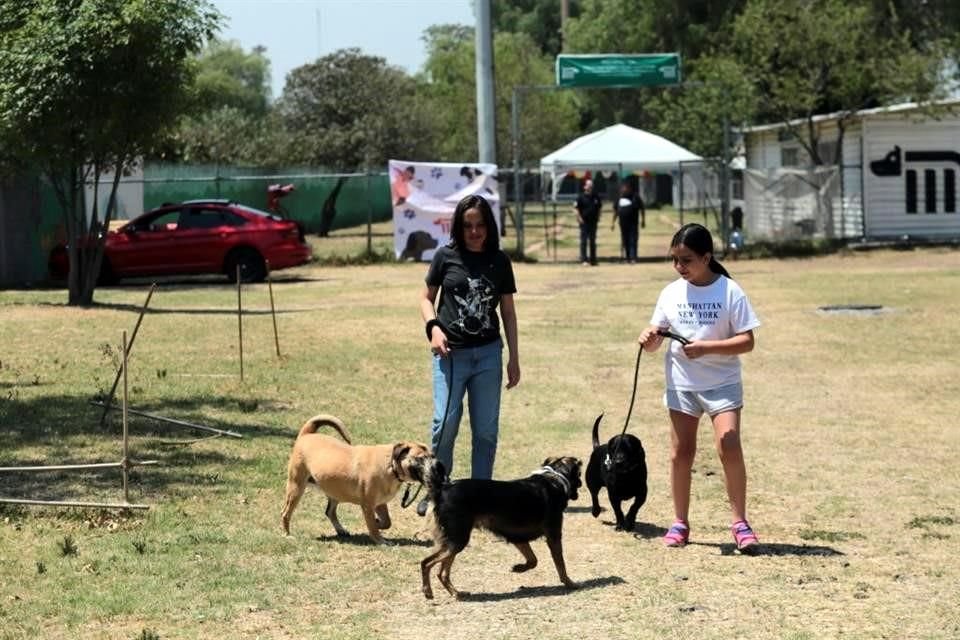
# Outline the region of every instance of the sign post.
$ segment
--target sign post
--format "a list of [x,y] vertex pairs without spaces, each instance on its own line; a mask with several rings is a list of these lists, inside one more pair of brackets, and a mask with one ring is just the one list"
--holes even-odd
[[681,67],[679,54],[675,53],[660,54],[559,54],[556,59],[556,83],[558,87],[624,87],[655,86],[681,84]]

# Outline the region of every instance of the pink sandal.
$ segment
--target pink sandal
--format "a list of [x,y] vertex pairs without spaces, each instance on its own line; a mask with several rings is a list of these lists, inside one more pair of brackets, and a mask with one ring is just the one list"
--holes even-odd
[[745,520],[734,522],[731,528],[736,544],[737,549],[743,553],[752,553],[756,548],[759,543],[758,538],[750,526]]
[[688,543],[689,537],[689,525],[685,522],[681,520],[676,520],[671,526],[662,539],[666,547],[683,547]]

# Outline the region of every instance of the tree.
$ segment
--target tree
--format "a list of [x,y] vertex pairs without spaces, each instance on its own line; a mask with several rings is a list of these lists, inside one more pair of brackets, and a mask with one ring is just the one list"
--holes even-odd
[[[814,115],[839,111],[840,143],[848,120],[859,109],[911,99],[924,100],[937,96],[937,87],[950,51],[947,40],[960,34],[957,3],[919,0],[728,0],[706,4],[692,0],[582,0],[580,16],[568,28],[573,51],[639,53],[677,51],[681,55],[685,84],[681,90],[592,91],[585,98],[584,124],[589,128],[619,120],[649,126],[701,155],[717,157],[722,154],[722,122],[784,122],[816,163],[836,162],[838,157],[820,158],[819,131],[813,124]],[[933,19],[915,7],[930,4]]]
[[[682,89],[665,91],[652,95],[646,106],[651,119],[656,125],[656,130],[677,143],[706,158],[721,158],[724,154],[723,126],[732,127],[748,121],[756,111],[756,94],[752,84],[736,60],[722,56],[704,56],[687,66],[688,74]],[[733,154],[735,141],[730,137],[727,153]]]
[[[912,46],[910,33],[898,24],[888,22],[891,17],[877,14],[869,2],[850,2],[846,0],[754,0],[734,22],[731,49],[746,77],[751,78],[757,93],[760,119],[782,122],[816,164],[839,162],[845,128],[857,110],[908,100],[924,101],[936,97],[945,52],[937,42],[924,43],[922,50]],[[819,145],[820,133],[814,122],[815,114],[837,112],[838,142],[834,158],[822,158]]]
[[288,151],[291,162],[342,170],[354,170],[385,166],[389,157],[408,158],[420,155],[428,141],[427,113],[417,108],[416,81],[398,67],[389,66],[383,58],[363,54],[358,48],[340,50],[295,69],[289,74],[282,96],[277,105],[279,119],[294,141]]
[[[730,38],[729,26],[746,0],[718,0],[710,3],[694,0],[583,0],[579,17],[571,20],[567,30],[570,53],[679,53],[685,79],[690,79],[698,58],[717,49]],[[662,129],[657,119],[664,114],[663,103],[676,104],[683,99],[658,88],[621,90],[613,89],[585,92],[583,125],[587,128],[595,128],[617,122]]]
[[239,44],[233,41],[212,40],[197,57],[197,73],[194,85],[196,110],[201,113],[214,111],[222,107],[231,107],[256,118],[265,116],[269,108],[271,93],[270,85],[271,77],[269,60],[266,56],[266,49],[261,46],[255,47],[250,53],[246,53]]
[[[428,54],[424,69],[421,91],[432,119],[436,140],[433,149],[438,160],[460,162],[475,159],[478,154],[476,107],[474,36],[472,28],[456,25],[445,25],[428,28],[425,36]],[[553,60],[542,54],[528,35],[519,33],[496,33],[494,39],[495,93],[497,161],[500,166],[510,166],[512,162],[511,137],[511,101],[514,86],[553,85]],[[568,92],[526,94],[521,114],[522,154],[527,160],[540,157],[569,140],[577,130],[579,116],[574,96]]]
[[195,58],[197,74],[189,89],[190,103],[188,112],[181,117],[176,127],[154,152],[154,157],[159,160],[217,164],[240,164],[250,166],[275,166],[278,128],[271,117],[270,90],[270,65],[265,48],[257,46],[249,54],[233,41],[212,40]]
[[[91,305],[102,262],[105,233],[112,215],[120,176],[159,139],[186,106],[186,94],[194,69],[190,58],[217,27],[219,15],[201,0],[6,0],[0,12],[0,143],[20,166],[38,169],[52,184],[63,213],[69,247],[69,305]],[[84,184],[89,180],[97,184],[104,173],[114,174],[104,214],[100,219],[99,194],[83,207]]]
[[[494,32],[522,33],[529,36],[543,54],[552,57],[560,53],[563,45],[563,35],[561,31],[561,12],[560,3],[555,0],[493,0],[491,8],[491,21]],[[570,17],[579,15],[579,0],[568,0]]]

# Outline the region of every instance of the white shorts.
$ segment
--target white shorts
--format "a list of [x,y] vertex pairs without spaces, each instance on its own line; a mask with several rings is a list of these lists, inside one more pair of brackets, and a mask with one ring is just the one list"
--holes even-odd
[[720,413],[736,410],[743,406],[743,390],[741,382],[715,389],[700,391],[667,390],[664,395],[664,403],[666,407],[698,418],[705,413],[712,417]]

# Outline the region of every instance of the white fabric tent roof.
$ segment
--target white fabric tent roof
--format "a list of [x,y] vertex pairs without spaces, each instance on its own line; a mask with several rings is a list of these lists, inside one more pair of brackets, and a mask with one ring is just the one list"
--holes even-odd
[[622,124],[617,124],[578,138],[559,149],[541,158],[541,172],[551,176],[556,187],[560,178],[572,169],[589,169],[595,171],[665,171],[679,169],[679,162],[700,161],[701,157],[678,145],[660,136]]

